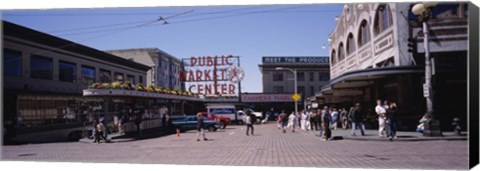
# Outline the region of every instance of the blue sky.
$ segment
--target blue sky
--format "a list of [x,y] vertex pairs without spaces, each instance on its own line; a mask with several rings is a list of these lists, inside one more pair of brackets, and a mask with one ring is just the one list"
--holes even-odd
[[[127,8],[115,8],[44,10],[2,10],[2,19],[8,21],[44,32],[101,50],[156,47],[180,59],[195,56],[232,55],[241,56],[241,65],[245,72],[245,77],[242,83],[242,92],[262,92],[261,76],[258,66],[261,62],[261,56],[328,56],[328,50],[322,48],[327,42],[328,36],[336,25],[334,18],[341,13],[342,4],[328,4],[304,5],[274,5],[252,6],[216,6]],[[148,23],[159,18],[160,16],[164,17],[169,24],[163,24],[159,22]]]

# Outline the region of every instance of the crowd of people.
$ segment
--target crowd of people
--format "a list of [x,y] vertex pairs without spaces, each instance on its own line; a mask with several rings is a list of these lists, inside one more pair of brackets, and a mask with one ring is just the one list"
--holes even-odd
[[[283,109],[276,119],[278,129],[281,129],[284,134],[289,130],[294,133],[298,129],[305,131],[319,131],[323,141],[324,140],[330,140],[332,137],[331,130],[342,129],[347,129],[351,128],[351,136],[356,136],[356,130],[359,129],[362,136],[365,136],[365,127],[364,123],[367,115],[367,111],[363,109],[360,103],[357,103],[348,110],[345,108],[338,109],[334,107],[324,106],[324,109],[320,109],[305,111],[303,110],[298,113],[291,112],[293,113],[287,114]],[[393,102],[389,103],[386,99],[382,104],[382,100],[378,100],[375,109],[378,118],[379,128],[379,137],[385,137],[385,136],[391,140],[397,138],[396,134],[397,126],[397,104]]]

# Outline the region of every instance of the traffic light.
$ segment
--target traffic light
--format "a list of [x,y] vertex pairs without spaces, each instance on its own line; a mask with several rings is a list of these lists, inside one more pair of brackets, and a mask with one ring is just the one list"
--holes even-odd
[[408,38],[407,42],[408,41],[407,47],[408,45],[408,52],[414,54],[418,53],[417,52],[417,39],[415,38]]

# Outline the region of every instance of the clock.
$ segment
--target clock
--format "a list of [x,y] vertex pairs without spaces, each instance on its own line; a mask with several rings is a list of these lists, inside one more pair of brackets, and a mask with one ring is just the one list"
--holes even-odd
[[227,76],[228,80],[232,82],[233,83],[238,83],[242,81],[244,77],[244,71],[241,67],[235,66],[230,66],[227,70]]

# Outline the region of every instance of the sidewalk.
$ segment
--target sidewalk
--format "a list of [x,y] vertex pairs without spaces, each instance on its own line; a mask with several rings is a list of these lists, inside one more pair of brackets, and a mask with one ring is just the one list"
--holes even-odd
[[[138,135],[137,132],[133,132],[122,135],[118,133],[108,134],[107,141],[108,139],[108,143],[125,142],[154,138],[163,136],[171,134],[173,134],[173,132],[167,132],[165,131],[161,128],[155,128],[157,129],[153,129],[143,130],[141,135]],[[80,142],[89,143],[93,143],[94,139],[84,138],[83,138],[78,141]],[[105,140],[100,141],[103,143],[104,141]]]
[[[457,135],[453,132],[442,132],[442,136],[438,137],[429,137],[417,132],[397,131],[397,139],[393,139],[393,141],[420,141],[443,140],[468,140],[468,132],[462,132],[462,135]],[[356,129],[356,136],[351,136],[351,129],[343,130],[345,129],[339,129],[335,130],[332,130],[332,136],[335,139],[357,140],[362,141],[389,141],[389,139],[385,137],[378,137],[378,130],[374,130],[370,129],[365,131],[365,136],[362,136],[360,130]],[[318,136],[319,133],[316,130],[315,133]]]
[[[432,137],[424,136],[420,133],[411,131],[397,131],[397,139],[393,139],[393,141],[422,141],[445,140],[468,140],[468,132],[462,132],[462,136],[455,135],[454,132],[442,132],[443,136],[437,137]],[[389,139],[385,137],[378,137],[378,130],[369,129],[365,131],[365,136],[361,136],[360,130],[356,130],[356,136],[351,136],[351,129],[347,129],[345,130],[340,128],[336,130],[332,130],[332,140],[345,140],[368,141],[389,141]],[[144,130],[140,137],[135,131],[126,135],[114,134],[109,134],[107,139],[111,142],[108,143],[125,142],[153,138],[174,134],[174,132],[166,132],[160,128],[156,129]],[[301,132],[309,134],[313,136],[319,136],[319,131],[301,131]],[[83,138],[79,142],[93,143],[93,139]],[[263,125],[272,125],[273,121],[268,123]],[[259,124],[254,126],[260,126]]]

